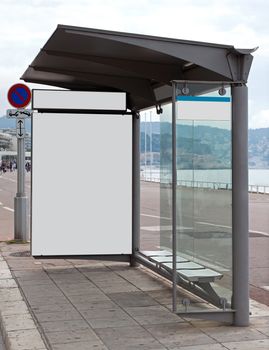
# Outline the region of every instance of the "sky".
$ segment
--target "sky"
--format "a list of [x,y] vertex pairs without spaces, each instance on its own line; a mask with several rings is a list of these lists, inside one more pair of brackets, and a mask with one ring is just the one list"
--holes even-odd
[[[269,27],[268,22],[269,0],[225,0],[219,1],[211,0],[67,0],[0,0],[0,116],[6,114],[6,109],[10,107],[7,100],[7,93],[10,86],[20,81],[21,76],[59,24],[71,25],[168,37],[182,39],[232,45],[237,48],[252,48],[259,47],[255,53],[253,63],[248,82],[249,90],[249,128],[256,128],[269,127],[269,89],[265,80],[269,80]],[[30,88],[37,87],[41,89],[42,85],[28,84]]]

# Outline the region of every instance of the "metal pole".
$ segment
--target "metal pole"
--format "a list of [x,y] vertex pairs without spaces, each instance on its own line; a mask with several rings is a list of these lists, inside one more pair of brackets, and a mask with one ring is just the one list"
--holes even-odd
[[249,257],[248,234],[249,229],[248,224],[248,89],[246,85],[240,85],[232,86],[232,201],[233,233],[233,291],[232,306],[235,310],[234,319],[234,325],[239,326],[249,326]]
[[173,258],[172,256],[173,276],[173,292],[172,296],[173,312],[177,312],[177,273],[176,269],[177,253],[177,216],[176,218],[177,210],[176,202],[177,180],[177,169],[176,146],[176,84],[174,81],[172,84],[172,252]]
[[133,153],[132,166],[133,164],[132,173],[132,256],[130,265],[134,267],[134,266],[138,266],[134,258],[135,253],[139,251],[140,247],[140,117],[138,113],[134,113],[133,118]]
[[144,158],[145,163],[144,174],[145,180],[147,180],[147,170],[146,172],[147,168],[147,135],[146,131],[147,127],[146,123],[147,125],[146,115],[147,115],[145,111],[145,113],[144,129],[145,145],[145,154],[144,152],[145,160]]
[[17,191],[16,196],[14,199],[14,231],[15,239],[25,241],[29,240],[27,226],[27,198],[25,192],[25,141],[24,137],[22,138],[17,138]]
[[150,181],[152,181],[152,111],[150,111]]

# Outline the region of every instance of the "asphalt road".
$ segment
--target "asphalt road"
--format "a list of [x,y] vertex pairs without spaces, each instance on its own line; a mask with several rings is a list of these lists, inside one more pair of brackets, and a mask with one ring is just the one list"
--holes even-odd
[[[251,297],[265,304],[269,305],[269,195],[265,195],[249,194],[249,225],[250,229],[249,233],[250,251],[250,291]],[[171,238],[171,214],[169,208],[169,203],[170,199],[166,192],[161,194],[158,183],[141,182],[141,249],[155,249],[168,242]],[[210,245],[214,244],[212,237],[216,231],[216,227],[220,224],[226,235],[225,237],[218,236],[218,245],[221,241],[223,249],[219,250],[219,262],[225,264],[227,260],[227,235],[230,231],[229,224],[229,219],[221,210],[221,205],[209,208],[203,205],[204,193],[200,200],[200,215],[195,225],[199,232],[206,232],[210,235],[202,240],[196,240],[199,244],[198,250],[204,254],[208,254]],[[10,240],[14,238],[13,220],[14,210],[14,197],[16,194],[16,172],[1,174],[0,179],[0,241]],[[188,213],[189,209],[184,207],[184,226],[187,227],[194,223],[189,221]],[[30,197],[30,173],[26,173],[26,194]],[[167,201],[167,205],[162,209],[160,215],[160,196],[165,197]],[[183,236],[187,249],[190,242],[187,234]],[[222,196],[225,206],[230,200],[224,197],[226,194]],[[184,195],[189,196],[186,192]]]

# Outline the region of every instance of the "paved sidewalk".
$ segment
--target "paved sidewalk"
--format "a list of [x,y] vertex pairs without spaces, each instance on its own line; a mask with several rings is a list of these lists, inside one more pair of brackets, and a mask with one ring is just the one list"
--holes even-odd
[[[0,261],[4,267],[6,261],[15,279],[10,278],[5,268],[6,277],[0,277],[0,313],[5,327],[5,340],[8,345],[7,350],[39,350],[44,349],[63,350],[130,350],[160,350],[164,349],[197,350],[219,350],[223,349],[238,350],[264,350],[269,348],[269,307],[253,301],[252,310],[251,326],[246,328],[237,328],[214,322],[182,319],[171,312],[171,290],[167,282],[142,267],[130,268],[127,264],[111,262],[102,262],[82,260],[50,259],[35,260],[29,256],[29,246],[25,245],[1,243],[0,248],[4,260]],[[21,297],[15,281],[17,282],[22,293]],[[5,301],[1,300],[1,296],[5,296]]]

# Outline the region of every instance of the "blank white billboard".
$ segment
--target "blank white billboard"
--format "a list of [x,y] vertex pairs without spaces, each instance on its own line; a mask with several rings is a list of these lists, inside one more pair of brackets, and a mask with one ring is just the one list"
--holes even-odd
[[32,109],[48,109],[55,110],[59,109],[86,110],[109,110],[126,111],[126,93],[116,92],[81,91],[61,90],[43,90],[34,89],[32,93]]
[[229,97],[221,97],[185,96],[179,96],[177,100],[177,118],[184,120],[202,120],[225,121],[229,121],[231,118],[231,105]]
[[132,117],[115,115],[43,114],[35,113],[33,117],[32,132],[32,212],[31,239],[33,256],[71,255],[131,254],[132,248]]

